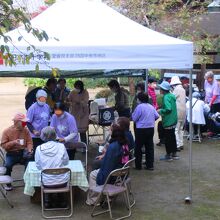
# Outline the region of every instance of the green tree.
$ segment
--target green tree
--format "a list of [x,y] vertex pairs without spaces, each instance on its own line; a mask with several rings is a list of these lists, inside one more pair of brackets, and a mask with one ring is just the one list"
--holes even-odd
[[[0,38],[1,42],[3,38],[4,43],[0,44],[0,57],[4,60],[6,65],[11,65],[9,66],[15,65],[19,62],[24,64],[28,64],[33,57],[37,55],[35,54],[43,53],[44,56],[46,60],[49,60],[50,58],[49,54],[45,52],[38,50],[35,46],[30,44],[27,48],[27,53],[25,53],[25,54],[21,52],[16,59],[14,57],[10,50],[9,46],[7,44],[9,43],[16,47],[16,45],[13,45],[12,39],[7,34],[7,32],[21,25],[23,25],[24,26],[26,31],[31,34],[35,37],[40,41],[44,40],[48,41],[48,36],[46,32],[46,31],[39,30],[33,27],[32,26],[31,24],[29,15],[25,12],[23,8],[14,8],[13,5],[13,0],[0,0]],[[18,41],[22,40],[22,35],[18,37]],[[39,67],[37,63],[36,66],[36,71],[38,71]],[[57,71],[53,69],[52,71],[55,75]]]

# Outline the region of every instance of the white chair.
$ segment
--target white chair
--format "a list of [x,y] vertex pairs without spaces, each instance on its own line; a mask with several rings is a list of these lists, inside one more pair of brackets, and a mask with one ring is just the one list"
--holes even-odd
[[[68,168],[56,168],[52,169],[46,169],[41,172],[41,202],[42,212],[42,216],[47,219],[62,218],[68,218],[72,216],[73,212],[73,201],[72,194],[71,175],[71,170]],[[45,207],[44,199],[44,195],[47,194],[57,194],[59,193],[69,193],[69,199],[70,207],[62,208],[50,208],[50,209]],[[56,176],[61,175],[66,175],[64,174],[68,174],[68,180],[66,186],[62,186],[58,187],[56,185],[52,185],[48,186],[44,184],[44,175]],[[45,211],[49,211],[66,210],[66,209],[70,209],[70,213],[66,215],[52,215],[54,216],[45,215]]]

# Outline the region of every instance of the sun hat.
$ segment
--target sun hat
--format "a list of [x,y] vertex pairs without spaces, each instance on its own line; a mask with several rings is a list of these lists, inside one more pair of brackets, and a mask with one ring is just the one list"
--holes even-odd
[[171,79],[170,85],[173,86],[171,85],[175,85],[182,84],[178,76],[173,76]]
[[46,91],[45,91],[41,89],[39,90],[38,90],[36,94],[36,98],[43,97],[47,98],[47,94]]
[[168,91],[171,89],[169,82],[165,81],[163,81],[160,85],[159,83],[159,87],[163,90]]
[[15,121],[21,121],[26,122],[27,120],[26,116],[24,115],[26,114],[20,113],[16,113],[13,118],[12,120]]

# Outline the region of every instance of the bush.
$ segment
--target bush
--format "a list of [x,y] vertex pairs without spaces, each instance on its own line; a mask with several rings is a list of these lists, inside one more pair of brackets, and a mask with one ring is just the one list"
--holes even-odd
[[111,96],[114,94],[110,91],[112,90],[106,89],[104,89],[100,91],[96,94],[95,98],[97,99],[100,98],[104,98],[109,99],[107,98]]

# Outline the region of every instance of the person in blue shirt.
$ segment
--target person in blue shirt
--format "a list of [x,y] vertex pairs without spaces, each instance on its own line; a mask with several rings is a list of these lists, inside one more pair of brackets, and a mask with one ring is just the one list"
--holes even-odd
[[103,185],[105,182],[109,174],[114,170],[122,167],[123,165],[122,161],[124,152],[123,153],[123,148],[124,146],[128,146],[128,142],[123,129],[117,124],[113,124],[111,127],[111,132],[112,130],[110,142],[102,162],[101,165],[100,169],[95,170],[90,173],[89,182],[89,190],[87,196],[86,204],[89,205],[93,205],[96,201],[98,194],[92,191],[92,189],[98,185]]

